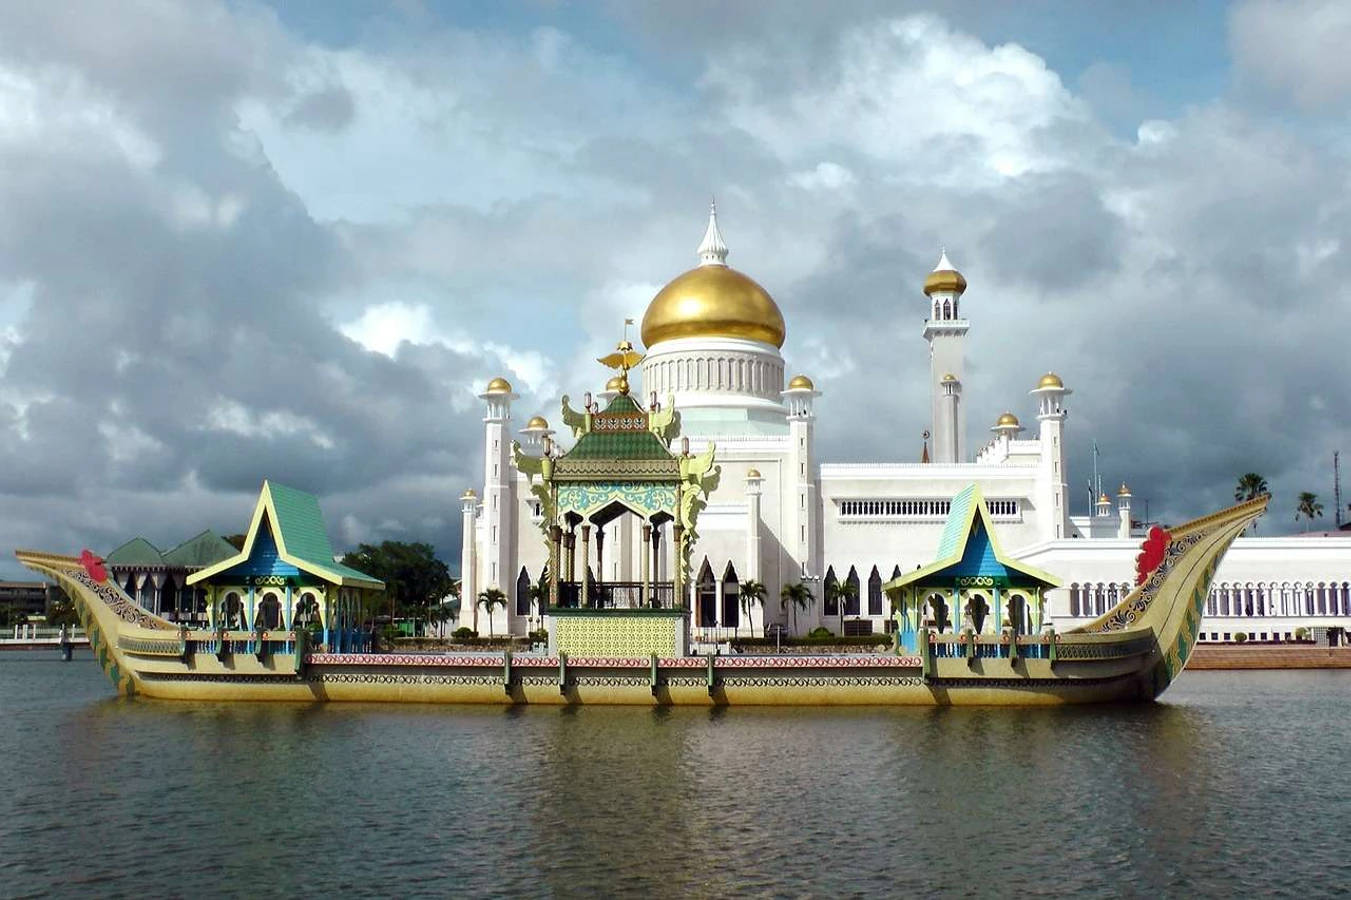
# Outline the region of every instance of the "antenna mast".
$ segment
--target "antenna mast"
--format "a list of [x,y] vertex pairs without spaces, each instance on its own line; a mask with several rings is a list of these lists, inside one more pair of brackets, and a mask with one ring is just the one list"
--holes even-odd
[[1336,528],[1340,530],[1342,523],[1342,507],[1339,464],[1339,451],[1334,451],[1333,455],[1334,473],[1334,496],[1335,518]]

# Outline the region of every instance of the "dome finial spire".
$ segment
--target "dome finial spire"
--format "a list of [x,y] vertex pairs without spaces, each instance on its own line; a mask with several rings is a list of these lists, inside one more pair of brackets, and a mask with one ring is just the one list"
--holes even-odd
[[710,203],[709,219],[705,234],[697,250],[701,266],[714,265],[726,265],[726,258],[728,254],[728,248],[718,228],[716,216],[716,202],[714,198]]

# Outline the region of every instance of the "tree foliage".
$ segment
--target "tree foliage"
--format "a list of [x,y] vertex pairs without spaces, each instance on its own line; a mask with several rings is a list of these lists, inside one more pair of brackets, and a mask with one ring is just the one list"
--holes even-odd
[[740,585],[740,596],[739,601],[741,609],[751,626],[751,633],[754,637],[752,610],[758,605],[762,607],[767,594],[767,587],[762,583],[755,580],[747,580]]
[[504,592],[495,587],[491,587],[478,594],[477,604],[484,607],[488,618],[490,633],[490,638],[495,636],[493,632],[492,619],[493,610],[496,606],[507,607],[507,598]]
[[1307,491],[1299,493],[1295,518],[1296,522],[1303,518],[1310,522],[1323,516],[1324,509],[1316,494]]
[[1269,492],[1268,485],[1264,477],[1254,471],[1241,475],[1237,482],[1234,495],[1235,500],[1241,502],[1255,499]]
[[780,596],[782,608],[788,610],[792,617],[794,634],[796,632],[796,618],[798,609],[805,611],[809,609],[814,602],[814,598],[809,587],[804,583],[800,581],[792,584],[786,584],[782,587]]
[[385,582],[386,594],[382,602],[387,609],[392,601],[395,614],[414,617],[415,631],[420,630],[419,623],[439,619],[444,598],[458,594],[458,586],[445,563],[437,558],[431,544],[385,541],[378,545],[363,544],[343,558],[343,563]]

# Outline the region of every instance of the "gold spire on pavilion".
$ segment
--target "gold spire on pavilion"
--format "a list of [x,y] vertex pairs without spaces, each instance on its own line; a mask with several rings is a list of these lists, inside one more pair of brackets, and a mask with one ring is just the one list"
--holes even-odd
[[634,324],[633,319],[627,318],[623,321],[625,325],[625,336],[617,345],[615,351],[596,360],[602,364],[614,369],[618,369],[620,374],[607,385],[607,391],[613,383],[620,394],[627,395],[630,389],[626,373],[632,368],[636,366],[644,359],[644,355],[635,351],[631,342],[627,337],[627,327]]

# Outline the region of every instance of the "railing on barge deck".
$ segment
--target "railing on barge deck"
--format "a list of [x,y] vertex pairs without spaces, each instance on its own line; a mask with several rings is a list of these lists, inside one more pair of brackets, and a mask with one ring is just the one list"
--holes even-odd
[[587,600],[583,603],[581,597],[581,582],[559,582],[559,606],[566,608],[624,609],[653,608],[674,609],[674,584],[670,582],[655,582],[647,584],[646,593],[642,582],[625,581],[589,582]]

